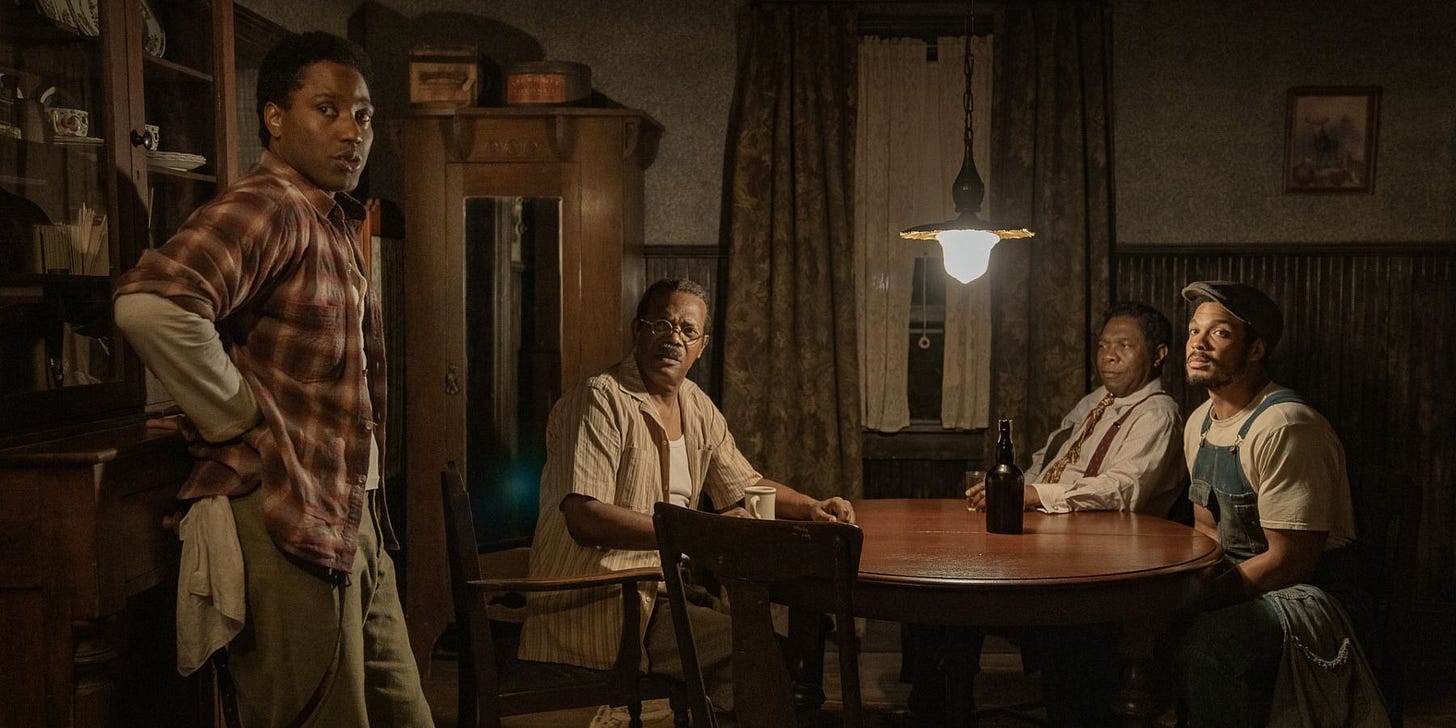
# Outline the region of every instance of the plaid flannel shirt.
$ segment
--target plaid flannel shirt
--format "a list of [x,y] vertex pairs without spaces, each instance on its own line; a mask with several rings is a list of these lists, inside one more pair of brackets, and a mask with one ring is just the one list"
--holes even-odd
[[240,370],[261,410],[263,422],[234,442],[210,443],[184,430],[197,463],[179,495],[183,498],[245,494],[260,485],[264,490],[264,521],[275,543],[286,552],[326,570],[349,573],[355,555],[373,435],[384,453],[385,361],[379,298],[368,286],[356,240],[365,212],[348,194],[328,194],[284,162],[265,152],[261,163],[214,200],[198,209],[161,249],[144,251],[137,265],[118,280],[116,295],[141,292],[157,294],[215,323],[231,359]]

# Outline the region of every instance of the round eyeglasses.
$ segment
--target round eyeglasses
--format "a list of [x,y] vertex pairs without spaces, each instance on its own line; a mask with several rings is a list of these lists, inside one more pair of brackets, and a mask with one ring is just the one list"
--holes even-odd
[[678,325],[666,320],[652,320],[638,319],[655,338],[666,338],[675,333],[679,335],[685,344],[691,344],[702,338],[705,333],[694,324],[690,323]]

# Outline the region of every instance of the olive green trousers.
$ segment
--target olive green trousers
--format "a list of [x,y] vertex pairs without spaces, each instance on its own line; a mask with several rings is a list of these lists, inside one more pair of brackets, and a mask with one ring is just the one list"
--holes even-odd
[[348,584],[335,585],[277,548],[268,534],[262,519],[262,488],[231,501],[244,558],[247,611],[244,628],[228,647],[228,665],[237,693],[243,728],[335,727],[380,728],[434,726],[409,644],[392,560],[383,549],[375,515],[377,491],[369,495],[359,531],[358,550]]

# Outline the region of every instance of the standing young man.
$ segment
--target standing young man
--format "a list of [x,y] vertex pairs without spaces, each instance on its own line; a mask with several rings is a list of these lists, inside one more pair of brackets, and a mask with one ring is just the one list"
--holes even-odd
[[[261,162],[214,201],[200,208],[162,248],[148,252],[117,282],[116,322],[187,416],[179,425],[198,460],[179,497],[213,501],[226,496],[245,571],[246,619],[225,653],[244,726],[430,726],[432,722],[408,643],[391,560],[382,547],[392,537],[379,489],[380,453],[384,452],[385,365],[379,295],[369,287],[356,240],[365,212],[347,193],[357,187],[373,138],[368,59],[357,45],[324,32],[288,35],[265,56],[259,70],[257,111],[265,150]],[[205,537],[211,547],[231,536],[214,527]]]

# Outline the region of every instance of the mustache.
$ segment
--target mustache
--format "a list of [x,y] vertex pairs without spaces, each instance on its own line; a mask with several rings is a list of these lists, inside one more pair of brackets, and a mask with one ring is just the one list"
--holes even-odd
[[1197,361],[1201,363],[1210,363],[1213,359],[1203,354],[1195,353],[1189,355],[1186,359],[1187,362],[1192,362]]
[[685,356],[685,348],[672,343],[664,343],[658,347],[657,352],[658,356],[676,361],[680,361]]

